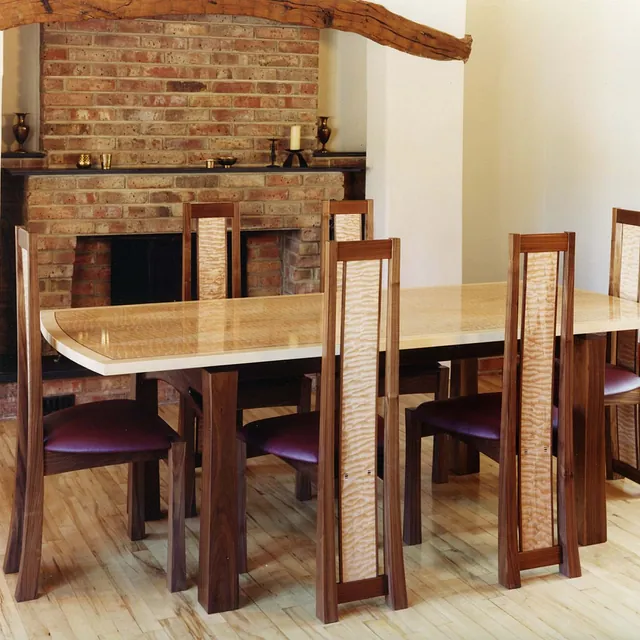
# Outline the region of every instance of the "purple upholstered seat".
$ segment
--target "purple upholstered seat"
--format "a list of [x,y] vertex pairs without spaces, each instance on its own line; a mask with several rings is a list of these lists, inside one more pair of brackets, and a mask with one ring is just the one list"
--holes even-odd
[[605,373],[605,397],[635,390],[640,388],[640,378],[636,374],[632,372],[613,365],[607,365]]
[[[424,403],[416,409],[416,417],[423,425],[423,429],[428,432],[430,428],[456,435],[495,441],[500,440],[501,407],[502,393],[487,393]],[[553,419],[553,426],[557,427],[557,410],[554,406],[552,415]]]
[[[272,454],[284,459],[303,463],[318,464],[319,458],[320,415],[318,411],[307,413],[297,413],[260,420],[248,424],[238,432],[238,437],[246,442],[250,446],[258,449],[265,453]],[[384,437],[384,419],[378,415],[378,446],[382,446]]]
[[159,417],[149,413],[133,400],[111,400],[78,405],[45,416],[43,420],[45,450],[52,452],[78,454],[104,454],[146,452],[168,450],[178,435]]

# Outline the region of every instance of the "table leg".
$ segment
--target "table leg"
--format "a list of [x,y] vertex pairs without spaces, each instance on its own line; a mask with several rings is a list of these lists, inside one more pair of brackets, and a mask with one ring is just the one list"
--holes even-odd
[[204,369],[202,373],[203,415],[203,428],[202,494],[200,516],[200,547],[198,599],[208,614],[236,609],[239,605],[238,546],[238,523],[236,418],[238,377],[237,372],[212,373]]
[[[158,520],[163,518],[160,503],[159,461],[144,462],[144,521]],[[151,413],[158,414],[158,380],[145,378],[141,375],[133,375],[131,383],[131,397],[141,403]]]
[[607,538],[606,487],[606,458],[604,392],[606,345],[606,337],[603,333],[575,337],[574,362],[574,441],[576,506],[579,544],[584,546],[605,542]]
[[[450,394],[451,398],[468,395],[478,394],[478,358],[470,358],[463,360],[453,361],[451,371],[451,389]],[[480,467],[479,452],[472,447],[460,441],[449,438],[451,472],[457,475],[465,475],[479,473]]]

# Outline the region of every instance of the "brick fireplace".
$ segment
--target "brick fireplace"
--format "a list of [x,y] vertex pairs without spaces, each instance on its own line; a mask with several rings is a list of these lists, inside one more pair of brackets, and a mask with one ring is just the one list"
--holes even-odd
[[[181,233],[183,203],[233,200],[240,203],[246,295],[269,295],[311,292],[318,289],[320,212],[323,200],[343,198],[363,169],[363,160],[319,158],[308,170],[266,170],[270,137],[277,137],[280,163],[292,123],[302,125],[302,148],[314,149],[318,83],[318,29],[280,25],[257,19],[226,16],[173,16],[169,18],[134,20],[99,20],[41,25],[41,145],[47,156],[41,161],[3,161],[2,244],[5,255],[11,255],[12,226],[19,223],[40,234],[39,248],[41,304],[43,308],[111,304],[112,236],[134,234],[149,236]],[[128,394],[128,380],[84,377],[45,382],[45,394],[73,393],[79,402]],[[10,293],[13,283],[12,263],[3,260],[0,305],[6,330],[0,333],[0,357],[15,352],[15,329]],[[76,170],[77,156],[83,152],[91,152],[95,167],[100,152],[113,153],[111,172]],[[238,169],[205,171],[203,160],[225,154],[238,156]],[[0,416],[12,415],[15,408],[15,384],[0,384]],[[363,197],[352,189],[347,197]]]

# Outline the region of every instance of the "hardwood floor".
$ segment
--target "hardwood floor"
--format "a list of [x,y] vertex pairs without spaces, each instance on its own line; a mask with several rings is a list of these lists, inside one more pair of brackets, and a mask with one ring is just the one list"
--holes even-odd
[[[431,442],[425,439],[423,458],[423,545],[405,549],[410,609],[391,612],[381,599],[341,606],[339,623],[325,627],[316,620],[314,611],[315,501],[300,504],[293,498],[294,476],[288,467],[270,456],[248,462],[249,573],[240,577],[242,609],[231,613],[206,615],[197,602],[195,580],[197,565],[198,519],[187,519],[188,591],[171,595],[165,584],[167,520],[147,523],[147,539],[133,543],[126,536],[126,476],[121,466],[46,478],[44,545],[40,597],[36,601],[17,604],[13,597],[17,577],[0,575],[0,638],[114,639],[158,638],[443,638],[638,638],[640,622],[640,487],[627,480],[607,483],[609,543],[581,549],[583,577],[569,581],[551,567],[526,573],[520,590],[506,591],[497,583],[497,466],[483,458],[479,477],[451,478],[449,485],[430,486]],[[15,422],[0,422],[0,549],[4,551],[9,522],[12,485]],[[484,390],[495,388],[495,380],[483,378]],[[419,403],[421,397],[404,397],[403,405]],[[175,409],[164,409],[168,419],[175,419]]]

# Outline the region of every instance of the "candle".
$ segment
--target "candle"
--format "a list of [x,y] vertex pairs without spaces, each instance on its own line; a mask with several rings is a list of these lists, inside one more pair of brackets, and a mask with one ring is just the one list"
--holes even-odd
[[295,125],[291,127],[290,145],[289,149],[293,151],[300,150],[301,146],[300,142],[301,138],[301,125]]

